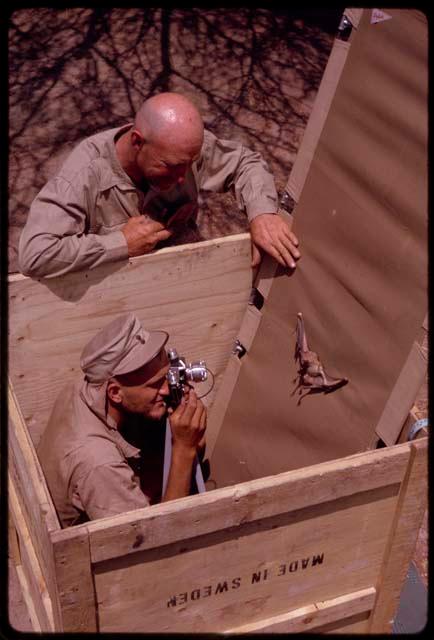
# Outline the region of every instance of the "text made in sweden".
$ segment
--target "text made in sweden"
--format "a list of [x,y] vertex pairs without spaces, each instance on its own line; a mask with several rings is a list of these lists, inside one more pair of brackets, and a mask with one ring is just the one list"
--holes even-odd
[[255,571],[245,577],[237,577],[218,581],[216,583],[187,590],[172,596],[167,601],[167,608],[175,607],[228,592],[238,589],[243,586],[262,583],[281,576],[289,576],[298,572],[303,571],[311,567],[318,567],[323,564],[324,558],[324,553],[313,556],[274,565],[265,569]]

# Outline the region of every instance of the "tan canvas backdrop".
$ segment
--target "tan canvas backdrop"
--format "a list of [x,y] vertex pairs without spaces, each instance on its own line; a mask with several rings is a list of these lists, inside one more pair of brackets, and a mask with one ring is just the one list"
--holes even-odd
[[[402,415],[402,393],[392,393],[405,366],[415,374],[406,380],[401,376],[400,388],[404,390],[416,384],[423,368],[412,357],[427,313],[427,23],[424,15],[413,10],[385,10],[392,19],[371,25],[372,10],[364,10],[357,32],[353,33],[349,53],[296,210],[294,229],[301,241],[303,257],[292,277],[278,269],[262,312],[262,319],[251,347],[243,359],[240,373],[212,457],[212,477],[218,487],[364,451],[375,443],[377,425],[390,402],[399,409],[390,415]],[[330,375],[349,377],[350,384],[330,394],[312,394],[298,403],[298,394],[292,395],[296,373],[294,359],[296,314],[303,312],[310,347],[318,353]]]

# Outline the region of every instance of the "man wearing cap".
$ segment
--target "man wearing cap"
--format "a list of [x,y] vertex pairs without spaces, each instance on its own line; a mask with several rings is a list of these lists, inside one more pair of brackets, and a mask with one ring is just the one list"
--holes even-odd
[[262,250],[268,253],[284,267],[294,268],[299,257],[298,240],[278,214],[278,199],[273,177],[261,155],[236,142],[218,138],[204,127],[202,117],[193,103],[181,94],[166,92],[151,97],[142,104],[133,123],[98,133],[84,140],[72,151],[59,171],[43,188],[33,202],[19,242],[19,263],[21,272],[32,277],[53,277],[72,271],[89,269],[108,262],[118,261],[148,253],[175,234],[179,240],[190,225],[195,228],[195,220],[202,193],[210,192],[232,192],[240,209],[247,213],[252,241],[252,266],[259,264]]
[[[83,349],[80,364],[85,376],[60,393],[38,447],[37,452],[61,523],[64,527],[150,505],[161,500],[165,501],[189,495],[193,466],[197,452],[203,448],[206,425],[206,409],[193,390],[186,393],[181,403],[175,410],[167,408],[169,389],[166,377],[170,364],[164,348],[169,335],[162,331],[147,332],[133,313],[117,318],[99,332]],[[172,435],[172,458],[165,495],[161,496],[165,424],[165,419],[168,414]]]

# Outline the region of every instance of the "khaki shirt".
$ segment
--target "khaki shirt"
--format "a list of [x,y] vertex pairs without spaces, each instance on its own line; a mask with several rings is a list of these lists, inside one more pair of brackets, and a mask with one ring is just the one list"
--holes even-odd
[[[88,405],[82,393],[83,380],[69,386],[58,396],[46,429],[37,448],[37,453],[62,526],[70,526],[86,521],[113,515],[137,508],[145,507],[161,498],[164,445],[164,424],[159,423],[158,445],[147,455],[125,439],[110,418],[105,420]],[[156,427],[142,420],[140,427],[136,432],[142,432]],[[160,456],[154,455],[158,449]]]
[[128,125],[102,132],[85,139],[74,149],[57,174],[42,189],[33,202],[19,242],[19,263],[22,273],[34,277],[53,277],[72,271],[88,269],[105,263],[129,258],[126,241],[120,229],[130,218],[146,212],[158,220],[164,209],[168,217],[183,205],[200,203],[200,192],[233,192],[239,208],[245,211],[250,221],[259,214],[277,212],[278,201],[273,177],[261,156],[238,143],[217,138],[206,130],[200,157],[186,174],[184,183],[162,194],[150,189],[146,192],[139,189],[121,167],[115,148],[116,139],[133,125]]

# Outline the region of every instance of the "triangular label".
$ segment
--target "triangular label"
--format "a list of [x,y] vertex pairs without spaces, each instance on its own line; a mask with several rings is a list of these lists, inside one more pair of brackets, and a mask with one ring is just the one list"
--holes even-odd
[[388,14],[383,11],[374,8],[372,11],[371,20],[371,24],[374,24],[388,20],[392,18],[392,16]]

